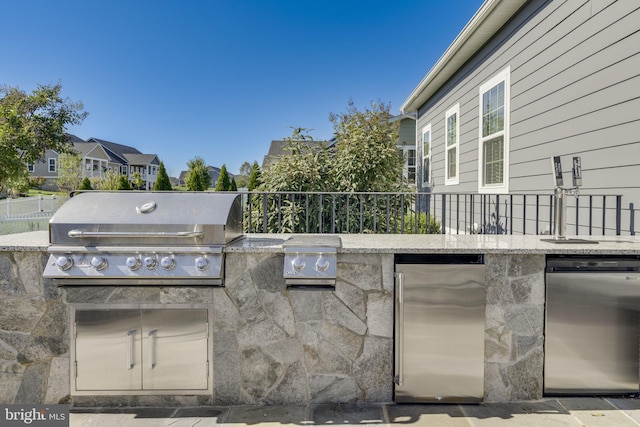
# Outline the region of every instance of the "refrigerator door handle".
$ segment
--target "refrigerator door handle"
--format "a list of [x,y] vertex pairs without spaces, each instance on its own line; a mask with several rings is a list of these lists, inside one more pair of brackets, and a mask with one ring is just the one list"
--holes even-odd
[[135,328],[131,330],[127,331],[127,339],[126,344],[127,360],[126,364],[127,370],[133,369],[134,365],[134,338],[137,331]]
[[149,353],[148,360],[148,368],[150,369],[154,369],[155,365],[155,343],[156,335],[158,330],[156,329],[148,332],[148,355]]
[[403,294],[404,280],[404,273],[401,272],[396,273],[397,301],[397,333],[396,337],[397,343],[397,351],[396,355],[397,367],[397,372],[394,377],[394,381],[399,387],[403,387],[403,366],[402,359],[404,344],[404,298]]

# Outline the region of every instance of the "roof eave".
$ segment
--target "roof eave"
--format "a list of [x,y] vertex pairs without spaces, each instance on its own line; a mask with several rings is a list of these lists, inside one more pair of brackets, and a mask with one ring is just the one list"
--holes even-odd
[[486,0],[445,52],[401,106],[401,112],[405,114],[416,111],[441,87],[488,41],[504,26],[528,0]]

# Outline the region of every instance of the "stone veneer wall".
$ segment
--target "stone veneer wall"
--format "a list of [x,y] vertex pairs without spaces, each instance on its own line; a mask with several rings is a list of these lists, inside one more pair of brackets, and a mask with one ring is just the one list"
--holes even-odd
[[322,402],[388,402],[392,400],[393,317],[393,256],[340,254],[335,292],[324,290],[287,290],[282,275],[283,255],[270,253],[232,254],[227,257],[226,288],[214,293],[214,400],[221,404],[270,404]]
[[485,333],[485,401],[499,402],[538,399],[542,397],[543,388],[544,336],[545,284],[544,273],[546,260],[545,255],[486,255],[485,260],[487,267],[487,283]]
[[7,252],[3,250],[0,254],[0,403],[69,403],[69,357],[68,312],[67,306],[62,302],[60,290],[48,280],[42,279],[42,273],[47,257],[43,252],[35,251]]
[[[322,402],[391,402],[393,387],[393,254],[339,254],[336,291],[287,290],[282,275],[283,255],[278,253],[234,252],[227,254],[226,287],[67,287],[63,291],[41,276],[47,254],[35,251],[0,252],[0,403],[69,403],[69,364],[68,303],[212,304],[214,396],[125,396],[73,397],[73,403],[80,406],[151,405],[270,404]],[[485,338],[485,401],[503,401],[538,399],[542,396],[545,255],[486,255],[487,283]]]

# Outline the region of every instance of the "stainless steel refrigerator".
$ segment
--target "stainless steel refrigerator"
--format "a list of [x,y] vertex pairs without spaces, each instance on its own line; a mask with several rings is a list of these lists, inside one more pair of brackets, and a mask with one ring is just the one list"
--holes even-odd
[[395,325],[395,402],[445,402],[458,403],[482,401],[484,393],[484,335],[485,313],[485,271],[482,255],[409,255],[396,255]]

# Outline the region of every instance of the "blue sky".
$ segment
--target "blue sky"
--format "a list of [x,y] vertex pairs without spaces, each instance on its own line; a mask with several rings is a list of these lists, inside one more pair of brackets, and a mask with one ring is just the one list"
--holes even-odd
[[2,1],[0,83],[31,92],[38,84],[62,84],[64,98],[82,102],[89,115],[81,125],[68,130],[83,139],[94,137],[136,147],[144,153],[156,153],[174,177],[197,155],[213,166],[225,165],[234,174],[244,161],[261,163],[272,140],[291,136],[291,127],[309,127],[315,140],[333,137],[329,114],[344,112],[351,98],[360,110],[379,100],[390,103],[394,114],[482,4],[483,0],[432,1],[428,0],[402,0],[398,2],[373,0],[248,0],[172,1],[160,0],[38,0]]

